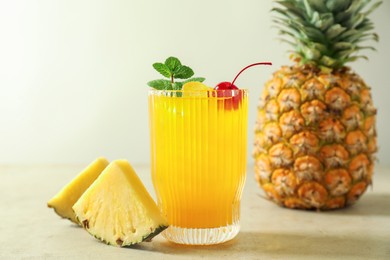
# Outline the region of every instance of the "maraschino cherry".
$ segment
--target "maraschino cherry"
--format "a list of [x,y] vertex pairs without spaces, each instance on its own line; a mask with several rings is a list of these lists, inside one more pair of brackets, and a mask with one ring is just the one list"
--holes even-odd
[[218,83],[214,89],[215,90],[224,90],[237,89],[239,88],[230,82],[224,81],[226,82],[220,82],[219,85]]
[[[272,63],[270,62],[260,62],[258,63],[254,63],[249,65],[245,67],[237,74],[232,82],[221,82],[215,86],[214,90],[217,90],[217,96],[220,97],[232,97],[232,104],[234,109],[238,108],[241,101],[242,95],[242,91],[235,85],[234,84],[239,75],[244,71],[249,68],[254,66],[263,65],[272,65]],[[225,108],[229,109],[232,106],[225,99]]]

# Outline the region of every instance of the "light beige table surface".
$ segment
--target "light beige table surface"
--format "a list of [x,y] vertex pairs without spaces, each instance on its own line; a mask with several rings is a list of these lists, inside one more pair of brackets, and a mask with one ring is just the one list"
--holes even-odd
[[[0,166],[0,259],[175,259],[318,259],[390,259],[390,169],[377,168],[374,178],[374,184],[354,206],[341,210],[326,212],[304,211],[281,208],[263,198],[263,194],[255,182],[252,167],[248,167],[248,176],[243,196],[242,206],[241,231],[235,239],[224,244],[204,247],[179,246],[168,242],[160,235],[149,243],[143,243],[133,248],[118,248],[101,243],[91,236],[87,232],[66,220],[61,219],[45,204],[58,190],[81,170],[84,166],[60,166]],[[154,195],[148,166],[133,165],[150,192]]]

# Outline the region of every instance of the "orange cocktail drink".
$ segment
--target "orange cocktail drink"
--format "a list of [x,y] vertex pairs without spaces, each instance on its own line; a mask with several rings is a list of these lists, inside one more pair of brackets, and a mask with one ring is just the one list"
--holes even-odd
[[188,244],[208,244],[219,243],[233,238],[239,232],[240,206],[240,201],[246,174],[247,122],[248,97],[246,89],[221,91],[210,90],[204,91],[167,91],[153,90],[149,91],[149,101],[151,148],[151,160],[152,176],[159,206],[162,212],[167,217],[170,227],[162,234],[168,239],[174,242]]

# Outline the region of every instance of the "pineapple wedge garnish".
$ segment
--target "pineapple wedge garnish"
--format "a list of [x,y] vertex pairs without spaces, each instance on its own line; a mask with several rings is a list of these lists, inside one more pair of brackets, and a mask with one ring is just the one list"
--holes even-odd
[[104,157],[98,158],[89,165],[78,175],[65,186],[47,203],[48,207],[53,208],[56,213],[60,216],[68,219],[75,223],[79,224],[76,219],[72,207],[84,192],[96,179],[106,167],[109,163]]
[[85,192],[75,204],[73,208],[78,220],[88,232],[96,238],[108,244],[116,246],[129,246],[146,240],[150,240],[162,231],[167,228],[168,224],[166,219],[162,217],[156,204],[129,163],[125,160],[116,160],[111,163]]

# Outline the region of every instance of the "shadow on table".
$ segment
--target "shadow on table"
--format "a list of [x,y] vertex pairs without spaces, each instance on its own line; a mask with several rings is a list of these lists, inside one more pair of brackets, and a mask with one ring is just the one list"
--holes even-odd
[[[208,258],[219,258],[223,257],[232,258],[242,258],[244,253],[250,259],[255,259],[267,256],[272,256],[281,258],[306,256],[312,259],[316,259],[325,256],[332,258],[371,259],[373,255],[377,255],[379,259],[390,259],[390,250],[388,246],[389,237],[385,238],[375,237],[365,238],[363,233],[360,237],[355,234],[341,234],[335,235],[323,233],[313,234],[274,232],[276,233],[253,232],[241,231],[236,238],[223,244],[206,246],[193,246],[179,245],[172,243],[160,238],[150,243],[142,243],[130,248],[171,255],[194,256]],[[330,218],[341,216],[353,218],[355,216],[375,216],[390,217],[390,194],[376,193],[367,192],[356,204],[344,209],[320,212],[317,214],[328,214]],[[331,229],[338,229],[334,225]],[[285,209],[289,211],[293,212],[295,210]]]
[[[249,259],[265,256],[271,256],[284,258],[290,256],[297,256],[301,257],[306,256],[315,259],[322,256],[343,258],[344,257],[355,259],[367,258],[372,257],[374,253],[380,257],[389,256],[390,252],[385,250],[387,243],[384,239],[376,239],[371,238],[368,240],[363,237],[358,238],[355,236],[346,234],[337,236],[323,234],[313,235],[282,233],[244,232],[239,233],[236,238],[223,244],[206,246],[193,246],[179,245],[165,241],[159,241],[148,244],[143,243],[132,248],[136,249],[152,251],[170,255],[182,255],[212,258],[218,258],[222,257],[235,258],[243,257],[243,254],[247,255]],[[157,242],[158,246],[152,245]]]
[[[373,255],[373,249],[376,248],[386,248],[387,242],[379,239],[370,239],[369,241],[363,237],[357,237],[349,234],[341,235],[328,235],[319,233],[318,235],[313,235],[285,233],[270,233],[242,232],[238,238],[241,245],[240,246],[244,252],[260,253],[276,256],[308,256],[313,259],[315,259],[321,256],[336,257],[343,259],[343,257],[350,257],[354,258],[369,257]],[[379,252],[381,254],[385,256],[386,252]],[[374,253],[378,253],[376,249]]]
[[343,209],[339,209],[330,211],[326,211],[323,213],[332,215],[363,216],[385,216],[390,217],[390,194],[378,193],[369,193],[369,191],[361,197],[355,204],[349,207]]

